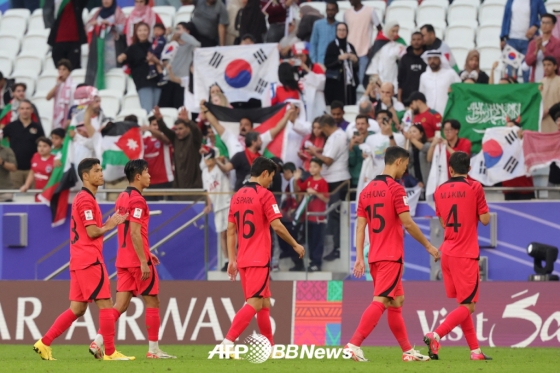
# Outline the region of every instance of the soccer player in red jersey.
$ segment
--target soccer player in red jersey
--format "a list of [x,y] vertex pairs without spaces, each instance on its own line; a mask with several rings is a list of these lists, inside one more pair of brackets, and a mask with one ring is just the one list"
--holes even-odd
[[365,270],[364,257],[364,244],[366,225],[369,230],[369,240],[370,244],[368,260],[374,286],[373,300],[363,314],[357,329],[345,348],[350,350],[355,361],[362,362],[367,361],[360,346],[375,327],[384,312],[388,309],[388,323],[403,352],[402,361],[429,361],[429,357],[422,355],[412,347],[409,341],[401,309],[404,299],[404,290],[401,280],[404,263],[404,235],[403,226],[411,236],[421,243],[435,260],[439,260],[439,252],[425,237],[410,215],[406,191],[395,180],[401,178],[407,169],[409,161],[409,151],[396,146],[386,148],[384,172],[369,183],[360,194],[357,211],[356,254],[356,261],[353,274],[358,278],[363,276]]
[[103,360],[134,360],[134,357],[128,357],[115,350],[114,341],[116,318],[113,313],[109,281],[102,254],[103,242],[103,235],[125,221],[128,216],[124,214],[114,213],[103,226],[101,211],[95,197],[98,187],[104,184],[102,168],[99,160],[94,158],[84,158],[78,166],[78,174],[83,183],[83,188],[76,196],[72,205],[70,229],[70,308],[61,314],[48,331],[34,346],[34,350],[40,355],[43,360],[55,360],[52,355],[51,343],[69,328],[75,320],[85,314],[89,302],[95,301],[100,310],[99,315],[100,332],[105,340],[106,355]]
[[270,227],[299,254],[300,259],[304,256],[305,250],[289,233],[280,220],[282,215],[273,194],[267,189],[271,183],[278,167],[274,161],[263,157],[259,157],[252,163],[250,178],[232,197],[228,219],[227,240],[229,259],[228,274],[233,282],[239,272],[246,303],[237,313],[234,318],[231,326],[222,344],[231,345],[246,328],[256,314],[260,333],[266,337],[274,345],[270,318],[270,300],[271,294],[269,286],[270,279],[271,241]]
[[470,167],[470,157],[466,152],[457,151],[451,155],[449,163],[449,171],[452,177],[446,182],[438,187],[434,195],[436,207],[436,213],[444,230],[444,241],[441,247],[441,265],[446,293],[449,298],[455,298],[459,304],[458,308],[451,312],[440,326],[435,331],[425,335],[424,340],[429,347],[429,354],[432,359],[438,359],[440,339],[451,332],[455,327],[460,325],[471,351],[471,360],[492,360],[480,350],[471,314],[475,311],[475,306],[479,296],[479,284],[480,280],[479,265],[480,253],[477,228],[479,221],[486,226],[490,221],[489,211],[481,184],[467,177]]
[[[116,319],[128,309],[132,297],[141,295],[145,301],[146,307],[145,323],[148,333],[149,346],[146,357],[153,359],[172,359],[177,358],[164,352],[158,346],[160,322],[159,303],[159,278],[155,266],[159,264],[159,260],[155,255],[151,254],[148,237],[149,209],[145,199],[142,195],[143,190],[150,186],[150,176],[148,168],[148,162],[142,159],[128,161],[124,169],[129,185],[125,191],[120,194],[115,204],[115,209],[119,214],[128,214],[128,219],[118,229],[118,249],[116,262],[117,274],[117,289],[116,300],[113,311]],[[102,358],[104,338],[99,332],[95,339],[90,346],[90,350],[96,358]]]

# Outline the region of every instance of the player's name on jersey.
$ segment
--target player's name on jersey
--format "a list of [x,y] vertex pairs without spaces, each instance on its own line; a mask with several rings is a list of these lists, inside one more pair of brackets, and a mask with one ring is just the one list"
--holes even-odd
[[235,199],[235,203],[238,204],[253,204],[253,197],[238,197]]
[[384,190],[376,190],[372,191],[366,191],[362,192],[361,197],[362,199],[380,197],[385,197],[386,193],[386,191]]
[[466,192],[464,191],[454,191],[452,192],[442,192],[440,193],[440,197],[441,199],[458,198],[466,198]]

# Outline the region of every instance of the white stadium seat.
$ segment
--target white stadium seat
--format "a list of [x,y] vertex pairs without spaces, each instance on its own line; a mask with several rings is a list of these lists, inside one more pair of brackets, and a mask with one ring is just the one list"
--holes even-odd
[[399,37],[401,37],[407,44],[408,45],[410,44],[411,38],[412,33],[414,32],[412,28],[399,27]]
[[124,95],[126,88],[126,80],[127,76],[121,68],[115,68],[108,71],[105,75],[105,83],[106,89],[113,90],[121,92],[121,95]]
[[480,25],[485,25],[489,24],[496,25],[501,25],[502,23],[505,6],[498,4],[488,4],[485,2],[479,9],[478,14],[478,18]]
[[13,9],[9,9],[4,13],[3,17],[10,16],[15,16],[20,17],[24,19],[29,19],[31,14],[30,10],[22,8],[17,8]]
[[0,43],[1,49],[5,54],[13,57],[14,59],[20,51],[20,39],[18,36],[5,34],[0,31]]
[[[27,25],[30,13],[28,9],[9,9],[6,13],[2,18],[0,26],[0,32],[22,37],[25,33],[27,29]],[[27,11],[25,12],[18,12],[20,11]]]
[[499,61],[501,58],[502,52],[499,47],[488,47],[484,46],[477,49],[480,53],[480,69],[490,69],[492,65],[495,61]]
[[460,70],[462,70],[465,64],[467,55],[471,48],[461,47],[451,47],[451,50],[453,55]]
[[44,57],[43,70],[46,71],[57,70],[54,64],[54,62],[52,58],[52,54],[50,52]]
[[411,7],[409,8],[414,9],[418,8],[418,1],[414,0],[395,0],[390,4],[395,5],[397,5],[395,4]]
[[8,77],[11,75],[13,68],[13,57],[10,55],[3,52],[5,51],[0,50],[0,71],[4,77]]
[[[172,128],[174,125],[174,123],[177,118],[178,114],[178,110],[174,108],[160,108],[160,113],[162,114],[164,122],[168,128]],[[153,112],[150,112],[149,115],[153,115]]]
[[323,15],[325,16],[326,14],[326,3],[324,2],[305,2],[300,5],[300,9],[305,6],[308,6],[313,8],[317,10]]
[[80,69],[75,69],[71,72],[71,76],[75,84],[81,84],[85,82],[85,80],[86,70],[82,68]]
[[[507,2],[507,0],[485,0],[483,4],[499,4],[505,6]],[[555,0],[551,0],[553,1]]]
[[123,108],[115,118],[116,121],[123,121],[126,116],[130,115],[134,115],[138,118],[139,122],[139,125],[147,125],[147,119],[148,115],[144,109],[125,109]]
[[39,8],[34,11],[29,20],[28,29],[29,30],[40,30],[45,29],[43,18],[43,13],[41,8]]
[[128,7],[123,7],[122,10],[123,12],[126,16],[127,17],[130,15],[134,8],[134,6],[126,6]]
[[475,30],[468,26],[460,26],[449,26],[446,30],[445,40],[447,44],[451,47],[463,47],[471,49],[474,48]]
[[136,92],[132,92],[134,93],[129,93],[125,95],[122,101],[122,110],[135,109],[141,109],[141,107],[138,95]]
[[501,27],[499,26],[484,25],[479,27],[477,31],[476,41],[477,47],[486,46],[493,46],[500,47],[500,39]]
[[21,53],[30,52],[36,55],[46,55],[50,47],[47,42],[49,36],[44,33],[45,29],[38,29],[34,30],[30,30],[24,37],[22,43]]
[[384,1],[375,0],[371,1],[372,0],[368,1],[362,1],[362,4],[370,7],[375,9],[376,10],[380,20],[383,20],[387,6],[386,2]]
[[101,106],[104,113],[109,117],[115,118],[120,110],[120,100],[124,93],[118,91],[112,90],[100,90],[99,95],[101,98]]
[[473,5],[465,4],[458,4],[455,2],[448,8],[447,19],[449,24],[451,24],[457,20],[462,20],[460,21],[469,20],[477,20],[477,7]]
[[59,74],[56,70],[52,70],[48,71],[44,71],[37,79],[36,90],[36,96],[40,93],[48,92],[56,85]]
[[127,93],[137,93],[137,91],[133,79],[129,76],[127,79]]
[[175,27],[178,23],[183,22],[187,23],[191,21],[192,17],[192,13],[188,12],[190,13],[184,12],[186,13],[177,13],[175,17],[174,25]]
[[414,23],[415,15],[415,10],[407,5],[399,4],[405,1],[393,1],[386,11],[385,19],[385,23],[391,21],[395,21],[399,23],[404,22],[409,23]]
[[22,52],[16,57],[14,67],[15,65],[14,74],[21,73],[25,73],[31,76],[38,77],[42,70],[43,60],[43,56],[38,56],[32,53],[28,52]]
[[438,5],[446,9],[449,7],[449,1],[447,0],[424,0],[421,5]]
[[549,13],[553,14],[553,11],[556,9],[560,9],[560,1],[556,0],[550,0],[545,2],[545,6],[548,12]]
[[416,15],[416,24],[420,26],[426,24],[434,24],[434,20],[445,25],[446,13],[446,9],[439,5],[431,4],[425,5],[423,2],[417,10]]
[[337,14],[335,18],[337,21],[342,22],[344,21],[344,14],[348,9],[352,9],[352,7],[349,1],[338,1],[337,3],[339,8],[339,12]]
[[15,72],[12,74],[12,78],[14,78],[16,82],[18,82],[25,83],[27,87],[26,94],[27,97],[31,97],[34,93],[35,92],[36,80],[37,77],[25,72],[19,71],[21,72]]
[[454,0],[452,5],[463,4],[471,5],[477,8],[480,6],[481,2],[481,0]]
[[153,9],[159,16],[166,27],[171,27],[175,24],[173,23],[175,12],[176,12],[175,7],[171,6],[154,6]]
[[81,67],[83,68],[87,68],[88,59],[89,53],[89,45],[86,43],[85,43],[81,45]]

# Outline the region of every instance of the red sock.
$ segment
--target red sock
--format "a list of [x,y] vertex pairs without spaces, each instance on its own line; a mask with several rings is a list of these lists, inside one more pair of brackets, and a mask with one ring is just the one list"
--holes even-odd
[[257,314],[257,322],[259,327],[260,333],[266,337],[269,341],[271,345],[274,345],[272,330],[270,319],[270,308],[262,308]]
[[468,344],[471,351],[479,348],[478,340],[476,334],[472,318],[470,315],[460,324]]
[[444,321],[435,331],[438,335],[442,338],[451,332],[454,328],[462,323],[466,318],[470,318],[470,312],[465,306],[460,306],[457,308],[448,315]]
[[[113,308],[111,309],[114,317],[115,322],[119,319],[121,314],[117,309]],[[101,329],[99,329],[97,333],[99,334],[103,334],[101,332]]]
[[115,333],[115,319],[113,309],[109,308],[105,309],[99,309],[99,315],[100,333],[103,337],[105,348],[105,354],[112,355],[115,351],[114,341]]
[[50,346],[53,340],[60,336],[64,332],[66,331],[77,318],[77,316],[69,309],[60,314],[46,334],[42,337],[42,341],[46,346]]
[[373,330],[377,324],[380,318],[385,310],[385,306],[381,302],[373,301],[364,312],[361,318],[359,325],[354,334],[350,340],[350,343],[356,346],[361,346],[362,343]]
[[408,351],[412,348],[409,341],[406,328],[402,314],[402,307],[397,308],[391,307],[388,310],[388,323],[391,330],[396,339],[400,346],[403,352]]
[[242,332],[246,329],[250,322],[253,317],[255,316],[256,312],[254,308],[248,304],[245,304],[243,308],[237,312],[232,322],[232,324],[225,338],[233,342],[237,339]]
[[149,341],[153,342],[157,342],[159,339],[160,317],[159,308],[146,308],[145,320],[148,333],[148,337]]

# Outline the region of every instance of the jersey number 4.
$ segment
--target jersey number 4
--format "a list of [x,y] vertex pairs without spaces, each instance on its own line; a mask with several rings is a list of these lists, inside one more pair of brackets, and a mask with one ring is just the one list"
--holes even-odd
[[385,227],[386,222],[382,215],[378,214],[377,208],[381,208],[380,209],[384,207],[384,204],[380,203],[381,204],[373,204],[373,206],[366,206],[365,211],[367,212],[370,221],[377,220],[379,220],[379,226],[376,230],[376,228],[372,228],[373,233],[378,233],[382,232]]
[[[241,227],[242,235],[244,239],[248,239],[252,237],[254,235],[255,231],[255,227],[254,223],[250,220],[248,219],[248,215],[254,215],[254,212],[251,210],[246,210],[243,214],[242,222],[240,224],[240,215],[239,211],[233,214],[237,222],[237,228]],[[247,231],[248,229],[248,233],[244,233]]]
[[462,226],[461,225],[458,221],[458,219],[457,204],[452,205],[452,206],[447,218],[446,225],[446,227],[452,227],[455,233],[459,232],[458,231],[458,228]]

